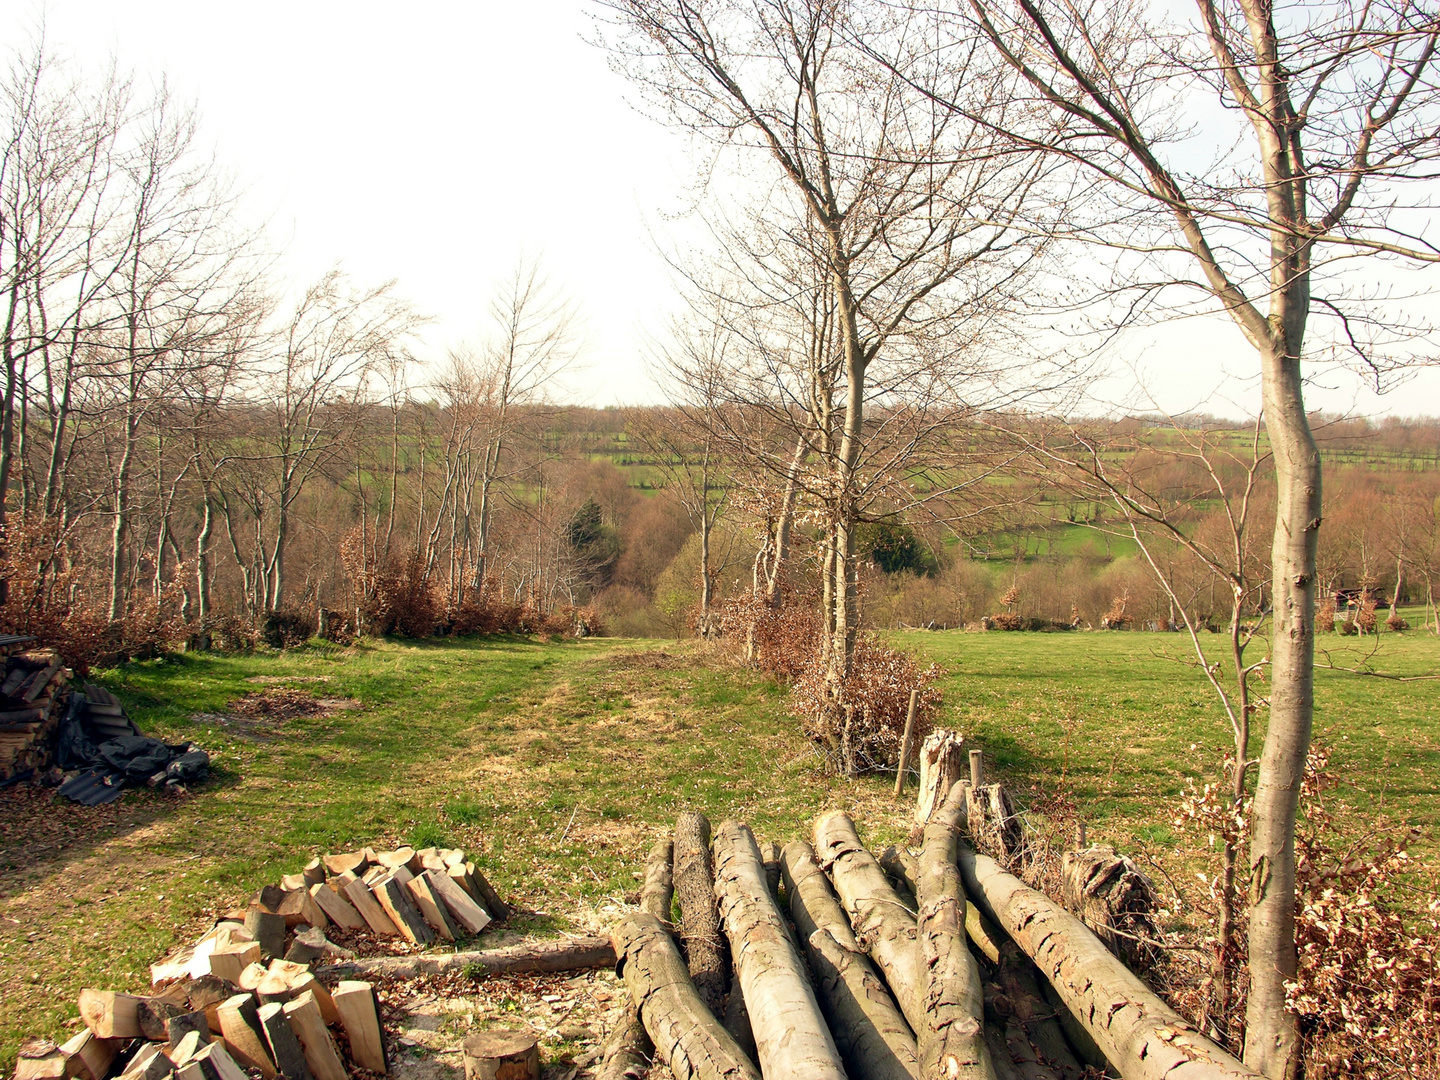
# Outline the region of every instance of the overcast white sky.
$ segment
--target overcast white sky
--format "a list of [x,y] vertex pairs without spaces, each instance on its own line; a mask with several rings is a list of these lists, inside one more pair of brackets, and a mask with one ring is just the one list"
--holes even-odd
[[[201,110],[206,140],[243,183],[251,212],[270,221],[285,275],[303,282],[337,263],[365,283],[397,278],[401,291],[434,320],[424,333],[425,351],[434,356],[479,328],[491,288],[524,253],[540,254],[551,275],[578,300],[588,333],[587,368],[574,377],[570,399],[598,405],[654,399],[641,358],[646,332],[658,332],[676,303],[668,269],[656,251],[656,237],[682,235],[691,174],[683,138],[636,113],[627,103],[629,87],[581,37],[589,32],[585,0],[444,0],[420,4],[255,0],[242,5],[166,0],[0,0],[0,45],[21,46],[41,21],[54,50],[97,67],[111,56],[146,79],[164,78]],[[1255,385],[1225,379],[1250,370],[1254,357],[1231,327],[1190,322],[1169,333],[1150,333],[1127,344],[1104,396],[1125,398],[1137,362],[1164,408],[1203,406],[1232,416],[1259,398]],[[1433,371],[1379,400],[1353,378],[1337,376],[1310,391],[1313,406],[1376,413],[1440,413],[1440,371]]]

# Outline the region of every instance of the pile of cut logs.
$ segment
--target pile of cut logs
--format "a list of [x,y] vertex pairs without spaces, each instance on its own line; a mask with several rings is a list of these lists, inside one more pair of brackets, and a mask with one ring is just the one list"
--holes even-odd
[[[1185,1021],[1145,985],[1081,918],[1007,871],[1020,830],[1003,789],[983,783],[983,760],[972,756],[970,778],[961,777],[959,740],[940,731],[924,746],[914,846],[871,854],[846,812],[826,812],[813,825],[813,844],[800,839],[783,847],[758,841],[744,822],[726,821],[713,831],[702,814],[682,814],[672,836],[650,850],[638,912],[623,919],[611,932],[618,968],[630,995],[629,1012],[607,1045],[599,1076],[605,1080],[644,1076],[652,1055],[685,1080],[757,1080],[764,1078],[911,1080],[968,1077],[977,1080],[1079,1080],[1091,1069],[1130,1080],[1255,1080],[1256,1074]],[[1065,870],[1088,917],[1116,931],[1105,882],[1136,899],[1135,867],[1103,847],[1072,853]],[[1144,914],[1133,910],[1124,926],[1142,927]]]
[[0,654],[3,658],[4,674],[0,678],[0,781],[30,769],[40,771],[50,766],[54,740],[50,737],[58,726],[64,707],[65,689],[70,673],[54,650],[21,651],[35,638],[8,635],[0,639]]
[[385,1074],[389,1066],[372,983],[352,980],[328,986],[317,979],[314,963],[354,958],[355,952],[329,941],[325,930],[333,924],[359,942],[367,934],[422,944],[477,935],[493,921],[506,919],[510,910],[462,850],[401,848],[387,851],[364,850],[315,858],[300,872],[262,889],[246,909],[231,911],[193,945],[177,951],[151,967],[152,996],[85,989],[78,1004],[86,1029],[61,1046],[34,1039],[21,1048],[14,1080],[103,1080],[117,1074],[125,1080],[160,1080],[176,1073],[181,1080],[246,1080],[247,1071],[268,1080],[347,1080],[346,1058],[362,1069]]

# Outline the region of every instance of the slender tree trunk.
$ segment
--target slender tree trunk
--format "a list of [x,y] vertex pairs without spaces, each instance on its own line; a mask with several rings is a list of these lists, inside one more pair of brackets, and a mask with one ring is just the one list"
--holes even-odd
[[1305,415],[1299,358],[1273,347],[1262,356],[1265,416],[1276,467],[1277,485],[1276,523],[1272,551],[1273,629],[1272,633],[1270,713],[1253,807],[1249,874],[1250,912],[1248,952],[1251,984],[1247,1007],[1245,1063],[1274,1080],[1295,1075],[1299,1064],[1297,1019],[1286,1007],[1285,982],[1296,978],[1297,960],[1294,936],[1295,864],[1294,836],[1300,788],[1312,734],[1315,568],[1321,514],[1321,460]]

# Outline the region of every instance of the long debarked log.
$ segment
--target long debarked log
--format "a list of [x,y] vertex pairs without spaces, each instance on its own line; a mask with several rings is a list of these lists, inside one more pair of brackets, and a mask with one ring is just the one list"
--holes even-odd
[[919,904],[917,929],[927,973],[926,1020],[932,1035],[923,1040],[922,1065],[926,1080],[965,1077],[971,1080],[996,1080],[995,1068],[984,1040],[984,1004],[979,967],[968,948],[964,926],[966,901],[956,859],[966,791],[957,783],[926,823],[916,885]]
[[[596,1074],[597,1080],[639,1080],[647,1075],[654,1048],[634,1005],[631,1001],[624,1010],[621,1020],[606,1047],[601,1065]],[[640,893],[640,906],[663,924],[670,924],[673,895],[672,863],[673,859],[673,844],[669,839],[657,841],[652,847],[647,860],[644,883]]]
[[967,891],[1031,958],[1075,1018],[1124,1080],[1252,1080],[1259,1075],[1194,1029],[1111,954],[1085,925],[1058,905],[1002,869],[993,859],[975,853],[962,842],[957,855]]
[[769,886],[760,851],[747,825],[729,820],[721,825],[715,837],[716,893],[735,964],[738,981],[743,990],[762,1073],[772,1076],[809,1080],[845,1080],[845,1070],[810,983],[804,961],[795,948]]
[[616,963],[616,954],[610,939],[599,937],[577,937],[556,941],[534,942],[486,950],[429,955],[365,958],[326,966],[318,969],[316,975],[345,979],[370,977],[412,978],[418,975],[460,971],[472,966],[475,974],[493,974],[531,972],[553,972],[611,967]]
[[674,837],[674,887],[679,900],[681,915],[680,929],[691,976],[702,999],[717,1017],[722,1015],[728,983],[726,945],[720,933],[710,849],[711,828],[708,819],[699,812],[683,812],[677,819]]
[[648,913],[636,913],[619,922],[613,932],[614,949],[620,958],[618,969],[653,1043],[678,1080],[760,1080],[760,1074],[701,999],[690,976],[685,960],[662,924]]
[[918,1040],[923,1060],[928,1028],[925,1015],[926,976],[917,937],[916,915],[901,900],[873,855],[861,844],[852,819],[843,812],[836,811],[821,816],[815,824],[815,852],[821,866],[827,870],[858,938],[867,942],[869,955],[883,974],[896,1001]]
[[800,936],[807,942],[806,952],[832,1035],[853,1076],[861,1076],[876,1080],[913,1080],[920,1076],[920,1063],[914,1035],[880,975],[856,943],[848,921],[808,842],[795,841],[785,847],[781,855],[781,867],[792,920]]

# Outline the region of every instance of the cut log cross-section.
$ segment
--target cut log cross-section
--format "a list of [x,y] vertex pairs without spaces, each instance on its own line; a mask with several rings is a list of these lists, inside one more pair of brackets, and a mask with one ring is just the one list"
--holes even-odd
[[128,994],[88,989],[83,989],[80,993],[78,1003],[81,1018],[89,1029],[98,1037],[126,1039],[140,1037],[142,1033],[137,1013],[137,1009],[142,999]]
[[918,871],[918,933],[927,974],[926,1021],[930,1029],[922,1043],[922,1064],[925,1077],[996,1080],[995,1066],[984,1039],[984,1003],[979,966],[968,949],[965,927],[966,902],[956,859],[967,791],[958,783],[927,821]]
[[992,858],[976,854],[963,841],[958,848],[959,865],[967,891],[984,913],[1008,933],[1038,967],[1072,1017],[1078,1021],[1123,1080],[1252,1080],[1259,1075],[1193,1028],[1110,953],[1080,920],[1000,867]]
[[844,1067],[806,973],[805,963],[794,947],[771,890],[759,847],[747,826],[737,821],[723,822],[715,837],[716,893],[733,955],[737,976],[744,993],[762,1074],[817,1080],[845,1080]]
[[830,1030],[852,1076],[862,1076],[875,1080],[913,1080],[921,1074],[915,1038],[879,974],[855,942],[848,920],[808,844],[797,840],[786,846],[781,853],[781,867],[792,920],[801,937],[806,940],[806,951]]
[[618,969],[655,1047],[678,1080],[761,1080],[761,1075],[698,994],[681,954],[663,924],[649,913],[635,913],[620,921],[613,931],[614,948],[619,957]]
[[728,982],[728,965],[725,943],[721,935],[714,888],[714,878],[710,849],[711,827],[707,818],[698,812],[683,812],[677,819],[674,837],[674,887],[681,909],[681,936],[684,943],[691,976],[702,999],[716,1017],[722,1015]]
[[533,1035],[510,1031],[489,1031],[467,1037],[462,1047],[462,1055],[466,1080],[540,1080],[540,1064],[538,1044]]

